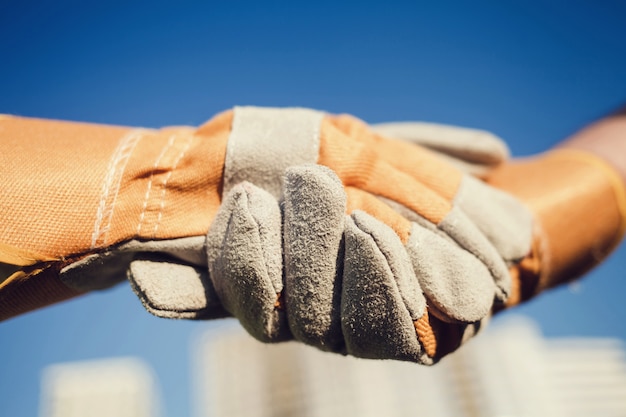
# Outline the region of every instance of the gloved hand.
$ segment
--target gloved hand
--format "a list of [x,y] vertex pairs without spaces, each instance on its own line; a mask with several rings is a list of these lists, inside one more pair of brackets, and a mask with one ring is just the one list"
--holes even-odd
[[506,305],[513,306],[557,285],[576,279],[604,260],[623,239],[626,228],[626,192],[623,181],[615,169],[604,160],[586,151],[562,148],[529,158],[514,160],[495,169],[487,175],[487,182],[515,195],[532,211],[535,224],[531,254],[512,268],[513,284],[512,293]]
[[[336,168],[346,164],[356,170],[370,167],[340,183],[332,172],[313,166],[288,168],[284,187],[274,194],[284,194],[283,215],[284,229],[281,243],[280,214],[275,199],[262,189],[273,189],[257,179],[255,185],[239,182],[226,197],[208,236],[207,243],[211,283],[225,307],[256,337],[266,341],[287,339],[293,337],[321,348],[370,357],[390,357],[430,363],[451,349],[458,342],[438,344],[436,339],[471,332],[490,311],[497,288],[493,284],[493,274],[479,258],[491,253],[494,264],[506,271],[504,256],[509,260],[520,259],[528,251],[530,226],[528,214],[511,199],[463,175],[421,148],[387,140],[372,134],[360,121],[345,116],[329,119],[327,137],[322,126],[320,153],[326,148],[342,144],[346,153],[328,166]],[[389,195],[382,201],[378,196],[387,192],[380,184],[358,183],[365,177],[375,175],[376,164],[385,165],[382,175],[391,178],[404,175],[397,167],[403,163],[415,176],[406,176],[437,202],[449,202],[416,180],[420,175],[434,187],[466,187],[454,203],[470,208],[474,218],[484,219],[485,211],[490,213],[492,222],[482,221],[480,230],[456,207],[460,220],[450,234],[446,234],[446,223],[441,221],[439,227],[405,206],[407,198]],[[274,138],[281,138],[281,111],[264,109],[238,109],[242,115],[239,123],[255,127],[243,135],[247,142],[260,143],[259,132],[272,132]],[[135,261],[131,267],[131,280],[149,310],[158,315],[172,316],[172,312],[153,308],[161,303],[146,295],[158,264],[152,259]],[[462,247],[454,239],[468,231],[464,227],[475,231],[479,241]],[[429,134],[454,134],[480,137],[478,132],[451,128],[440,128]],[[491,146],[492,160],[506,155],[500,142],[485,139]],[[434,166],[453,172],[456,177],[439,178],[426,170]],[[467,200],[467,194],[482,193],[484,208]],[[369,161],[359,160],[358,148],[378,153]],[[499,219],[505,226],[518,225],[520,232],[496,226]],[[230,140],[239,143],[235,124]],[[500,276],[506,286],[509,274],[503,271]],[[408,165],[422,161],[422,171]],[[402,211],[412,218],[412,224],[397,212]],[[207,280],[206,274],[198,271],[198,281]],[[353,215],[344,220],[345,207]],[[244,122],[249,111],[254,122]],[[431,314],[425,312],[427,297]],[[488,238],[481,237],[483,230],[488,231]],[[192,308],[178,308],[187,314]],[[494,254],[493,241],[500,252]],[[285,282],[282,286],[283,259]],[[168,262],[165,267],[171,271],[172,265]]]
[[[539,294],[545,290],[576,279],[604,260],[623,238],[626,228],[626,193],[622,179],[617,171],[605,160],[588,151],[563,147],[536,156],[492,163],[488,155],[480,155],[480,149],[485,149],[485,145],[478,144],[475,150],[466,150],[473,140],[467,135],[443,136],[435,141],[426,137],[431,125],[420,123],[389,123],[372,127],[378,132],[428,147],[462,170],[482,178],[491,185],[515,195],[532,211],[534,219],[532,251],[521,262],[513,263],[511,270],[513,289],[505,307],[514,306]],[[587,136],[605,134],[597,124],[584,131]],[[471,160],[459,159],[459,155],[471,155]],[[479,161],[485,161],[486,165],[474,165]]]
[[[421,148],[385,139],[369,132],[363,124],[349,117],[331,118],[312,111],[241,108],[220,116],[194,132],[184,128],[150,133],[155,138],[169,137],[150,169],[137,169],[127,183],[118,166],[128,163],[128,150],[133,150],[145,134],[128,133],[112,158],[102,193],[90,250],[64,257],[63,282],[79,290],[109,285],[132,258],[131,281],[147,308],[155,314],[172,317],[217,317],[229,313],[237,316],[252,334],[267,341],[292,337],[328,350],[345,351],[359,356],[395,358],[431,362],[445,351],[431,343],[440,336],[432,322],[451,323],[462,330],[486,317],[494,302],[504,302],[510,285],[506,262],[522,258],[528,249],[529,216],[512,199],[469,178]],[[210,277],[196,267],[204,265],[202,236],[178,231],[186,229],[179,212],[176,219],[176,197],[212,226],[206,242]],[[138,213],[138,223],[115,224],[108,199],[111,185],[117,192],[142,182],[145,197],[121,206],[123,221]],[[309,166],[288,171],[284,191],[281,186],[287,167],[314,162],[331,167],[343,184],[330,172]],[[200,189],[199,199],[209,209],[198,214],[187,197]],[[178,166],[190,168],[188,181],[173,182]],[[226,197],[216,218],[213,213],[218,200],[221,186]],[[281,235],[279,201],[284,198],[284,230]],[[95,283],[90,272],[96,268],[103,279]],[[192,174],[199,162],[203,163],[200,179]],[[145,259],[147,251],[159,253],[155,260]],[[223,184],[217,173],[223,156]],[[507,231],[500,226],[522,224]],[[283,246],[285,287],[282,280]],[[163,255],[174,256],[164,264]],[[107,241],[121,244],[105,247]],[[104,218],[106,229],[98,229]],[[165,197],[174,193],[171,204]],[[110,266],[112,274],[103,273]]]

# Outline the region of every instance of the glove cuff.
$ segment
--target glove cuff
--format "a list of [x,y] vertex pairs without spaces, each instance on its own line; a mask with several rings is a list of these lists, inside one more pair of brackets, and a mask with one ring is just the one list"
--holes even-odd
[[520,296],[510,302],[515,303],[528,298],[546,289],[577,278],[601,262],[621,241],[626,230],[626,187],[617,171],[602,159],[588,152],[570,149],[558,149],[535,158],[523,159],[501,166],[490,175],[488,182],[517,196],[528,206],[535,216],[535,228],[533,249],[529,255],[517,265],[518,270],[513,275],[520,274]]

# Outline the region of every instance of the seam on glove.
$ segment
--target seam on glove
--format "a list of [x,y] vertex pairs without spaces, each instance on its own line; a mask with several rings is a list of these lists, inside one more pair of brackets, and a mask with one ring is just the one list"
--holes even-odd
[[414,321],[414,325],[418,339],[424,349],[425,353],[431,358],[434,358],[437,352],[437,340],[432,327],[429,321],[429,314],[427,310],[420,319]]
[[187,139],[187,144],[181,149],[173,164],[171,169],[167,174],[163,180],[160,198],[158,215],[154,227],[153,232],[153,236],[156,236],[158,228],[160,224],[163,214],[165,207],[167,186],[174,173],[178,167],[179,164],[193,143],[195,136],[189,133]]
[[147,134],[153,132],[152,130],[142,129],[133,129],[122,137],[116,149],[109,162],[106,176],[102,185],[101,195],[94,225],[94,229],[92,234],[91,249],[106,245],[108,233],[111,225],[115,204],[126,166],[134,150],[141,139]]
[[172,147],[177,137],[175,133],[169,137],[168,141],[161,151],[153,165],[149,180],[147,184],[146,191],[143,202],[142,206],[142,210],[139,217],[136,234],[140,235],[142,226],[145,216],[146,211],[148,207],[148,203],[150,199],[150,195],[152,190],[152,185],[154,181],[155,173],[159,167],[159,165],[164,157],[168,149]]

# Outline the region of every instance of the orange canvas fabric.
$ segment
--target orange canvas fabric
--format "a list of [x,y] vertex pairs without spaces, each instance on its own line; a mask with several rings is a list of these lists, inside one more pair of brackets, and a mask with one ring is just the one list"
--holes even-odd
[[[33,253],[35,257],[51,258],[55,259],[73,253],[84,251],[90,246],[90,237],[86,232],[93,229],[95,218],[93,208],[97,206],[110,157],[118,145],[119,141],[130,129],[126,128],[105,126],[100,127],[84,124],[14,117],[0,118],[0,133],[2,148],[0,155],[0,177],[2,181],[2,191],[0,195],[0,211],[3,217],[0,223],[0,239],[5,248],[12,247]],[[1,255],[0,261],[11,263],[10,254]]]
[[341,115],[337,116],[328,116],[327,124],[332,125],[345,134],[360,141],[380,157],[390,163],[399,170],[408,174],[439,194],[445,199],[451,201],[457,193],[462,177],[462,173],[429,150],[404,141],[389,139],[374,132],[364,122],[350,115]]
[[500,166],[489,175],[488,182],[517,196],[534,212],[537,225],[533,250],[516,268],[513,275],[522,281],[516,286],[521,293],[509,300],[510,304],[527,299],[543,290],[577,278],[602,261],[620,243],[626,229],[626,190],[618,173],[603,160],[589,153],[570,149],[559,149],[539,157],[520,160]]
[[77,296],[83,294],[82,292],[69,288],[62,283],[58,278],[58,273],[65,263],[52,263],[40,268],[28,268],[17,272],[7,279],[0,283],[0,320],[15,316],[48,305],[66,300]]
[[[15,253],[28,252],[43,260],[58,259],[91,252],[132,238],[155,239],[203,235],[220,203],[221,174],[229,125],[229,115],[225,114],[198,130],[186,127],[150,130],[11,117],[0,119],[0,138],[3,148],[0,158],[0,175],[3,189],[0,195],[0,212],[4,213],[0,227],[0,261],[13,264]],[[187,213],[182,219],[180,212]]]
[[58,279],[58,271],[70,261],[130,239],[164,239],[204,235],[220,203],[223,166],[232,113],[228,112],[218,116],[199,128],[179,127],[151,130],[6,116],[0,119],[0,175],[2,187],[0,194],[0,263],[23,266],[34,265],[0,281],[0,320],[43,306],[81,294],[65,287]]
[[[452,199],[461,179],[461,173],[446,164],[442,174],[450,173],[450,178],[425,175],[421,172],[426,169],[435,169],[440,163],[439,158],[422,148],[395,140],[381,137],[370,132],[364,124],[357,119],[347,116],[324,118],[321,129],[319,164],[327,166],[335,172],[346,187],[360,190],[360,192],[348,191],[349,197],[358,199],[358,203],[348,200],[349,212],[359,208],[379,219],[394,229],[404,243],[409,239],[411,223],[387,206],[375,200],[374,196],[384,197],[400,203],[435,224],[439,224],[452,208]],[[421,167],[419,161],[426,161]],[[416,161],[410,166],[410,160]]]

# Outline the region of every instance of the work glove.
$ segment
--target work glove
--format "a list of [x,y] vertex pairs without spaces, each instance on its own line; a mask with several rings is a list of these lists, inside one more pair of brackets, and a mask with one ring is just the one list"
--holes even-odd
[[539,155],[499,161],[490,157],[488,153],[480,154],[488,145],[464,135],[439,136],[437,140],[427,137],[431,124],[404,122],[374,125],[373,129],[382,134],[425,146],[463,171],[479,177],[491,185],[515,195],[533,214],[533,236],[532,251],[521,261],[513,264],[510,270],[512,278],[512,291],[504,306],[497,306],[495,313],[505,307],[511,307],[536,296],[548,289],[577,279],[600,263],[616,248],[623,238],[626,228],[626,194],[622,179],[615,169],[603,159],[587,151],[568,148],[557,148]]
[[[479,324],[495,304],[505,301],[511,286],[507,266],[527,253],[529,241],[529,216],[514,200],[463,174],[424,149],[371,134],[363,123],[347,116],[333,117],[302,109],[287,110],[239,108],[219,116],[198,129],[175,128],[153,131],[75,125],[13,118],[5,120],[11,138],[70,140],[72,147],[82,136],[98,139],[102,146],[83,142],[84,156],[103,149],[114,150],[105,170],[101,161],[80,161],[77,167],[67,167],[52,154],[53,173],[91,168],[106,174],[101,184],[63,173],[71,186],[78,178],[89,185],[79,190],[99,203],[93,226],[86,235],[79,225],[87,216],[70,201],[50,205],[46,218],[60,224],[47,224],[47,241],[24,242],[14,236],[4,246],[3,263],[25,266],[2,284],[6,293],[32,290],[32,278],[51,283],[52,293],[61,287],[54,278],[58,273],[64,286],[76,292],[105,287],[119,280],[127,268],[135,290],[151,313],[168,317],[207,318],[236,315],[253,335],[263,340],[297,339],[321,348],[360,356],[401,359],[432,363],[446,351],[431,343],[442,336],[431,322],[452,323],[462,330]],[[29,214],[27,209],[9,220],[9,231]],[[79,216],[59,219],[57,215],[69,212]],[[61,188],[51,179],[54,192]],[[112,137],[124,135],[119,144]]]
[[[207,242],[210,281],[226,309],[238,318],[251,334],[264,342],[293,338],[324,349],[368,357],[402,359],[430,363],[457,347],[463,339],[474,333],[489,312],[500,289],[494,282],[494,274],[486,265],[484,253],[492,253],[494,268],[500,267],[504,285],[508,285],[507,261],[520,260],[529,250],[530,216],[509,197],[488,188],[455,170],[424,149],[388,140],[371,133],[362,122],[347,116],[327,117],[320,134],[320,153],[339,144],[343,145],[341,158],[324,164],[338,170],[344,165],[363,172],[343,174],[312,165],[299,165],[266,177],[272,182],[264,183],[259,174],[239,178],[226,197],[208,235]],[[458,193],[455,202],[470,209],[475,218],[491,213],[491,222],[483,221],[481,230],[459,210],[460,219],[451,233],[420,215],[419,208],[409,209],[405,198],[390,194],[384,197],[386,184],[363,184],[363,178],[375,175],[376,164],[385,165],[380,175],[390,179],[403,174],[396,166],[404,156],[407,167],[411,162],[434,165],[454,173],[458,182],[451,187],[464,185],[466,194]],[[290,132],[281,133],[284,111],[261,109],[236,109],[240,125],[235,122],[229,143],[236,150],[245,142],[257,165],[261,159],[253,148],[266,139],[258,134],[270,131],[279,144],[289,142]],[[158,266],[154,258],[132,262],[131,280],[148,309],[158,315],[171,316],[172,312],[153,308],[161,303],[146,295]],[[506,147],[483,132],[441,127],[429,126],[429,136],[464,135],[492,144],[490,151],[475,149],[475,153],[498,161],[506,156]],[[472,227],[483,246],[461,246],[454,238],[463,235],[463,227]],[[452,178],[414,169],[414,174],[439,187]],[[482,203],[473,205],[465,197],[483,191]],[[419,182],[422,193],[431,192],[437,202],[447,201]],[[276,197],[283,202],[282,211],[284,227],[281,238],[280,215]],[[268,167],[281,150],[269,150]],[[370,153],[371,160],[359,159],[359,148]],[[238,126],[252,126],[244,134],[236,130]],[[200,269],[197,282],[208,279]],[[396,145],[396,154],[385,148]],[[191,308],[178,308],[188,315]],[[253,172],[256,166],[239,172]],[[511,230],[510,224],[515,224],[520,230]],[[233,157],[234,161],[247,160],[243,157]],[[159,273],[163,280],[173,281]],[[171,262],[164,267],[171,271]]]
[[494,169],[486,177],[487,182],[514,195],[528,207],[534,218],[533,240],[531,253],[512,268],[512,292],[504,306],[514,306],[558,285],[575,280],[601,262],[616,248],[623,238],[626,228],[626,192],[623,180],[613,167],[601,158],[587,151],[564,148],[557,149],[532,157],[513,160]]

